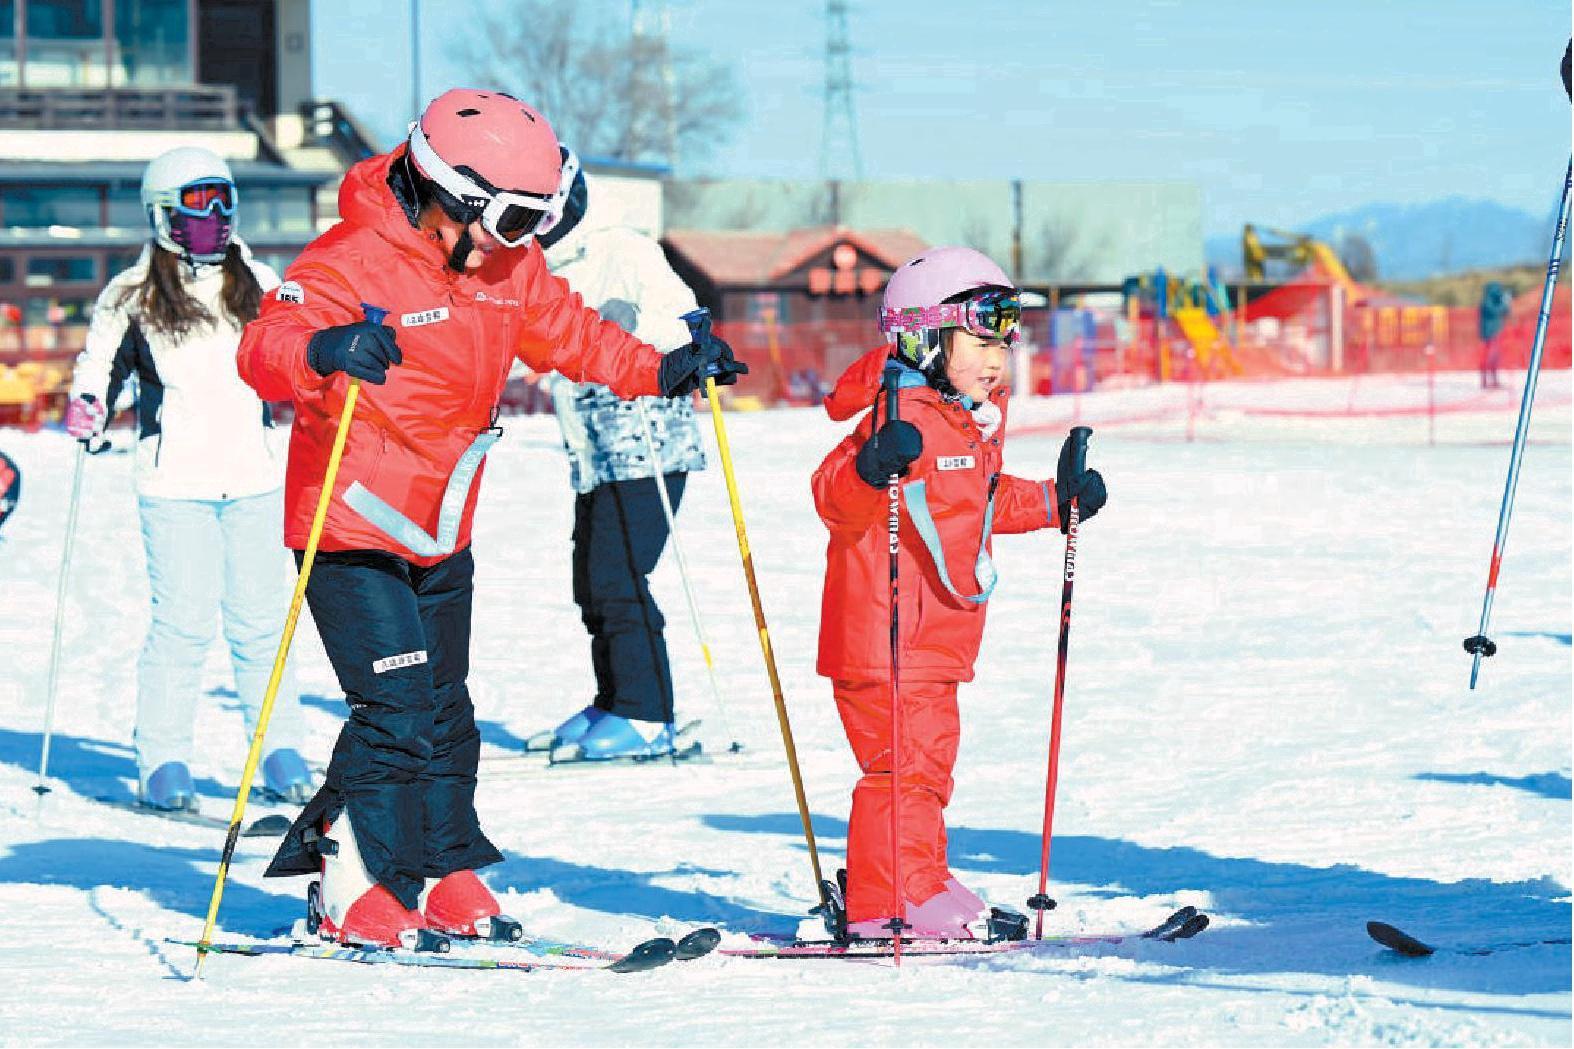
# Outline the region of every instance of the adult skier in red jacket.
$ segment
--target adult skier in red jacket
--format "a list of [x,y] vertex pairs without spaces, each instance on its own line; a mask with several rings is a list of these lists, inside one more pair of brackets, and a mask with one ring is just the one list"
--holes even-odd
[[[901,783],[899,840],[905,936],[965,936],[985,904],[950,873],[942,811],[951,796],[959,732],[957,684],[972,680],[995,573],[990,557],[992,532],[1020,533],[1059,525],[1074,495],[1086,520],[1106,501],[1102,479],[1095,470],[1073,475],[1068,461],[1055,483],[1027,480],[1002,473],[1006,350],[1018,333],[1019,295],[999,266],[971,248],[940,247],[922,253],[893,273],[884,297],[881,323],[893,345],[868,354],[845,372],[825,406],[834,419],[848,419],[875,403],[875,408],[824,460],[811,482],[817,508],[829,531],[817,670],[832,681],[838,709],[863,776],[855,787],[848,836],[847,920],[850,932],[865,938],[888,937],[896,903],[893,866],[889,508],[888,479],[903,476],[899,533],[898,685],[904,728],[896,756]],[[888,418],[882,381],[899,386],[897,418]]]
[[285,545],[303,550],[351,377],[363,382],[307,591],[308,604],[351,710],[321,789],[302,813],[267,872],[272,877],[321,871],[322,934],[334,939],[391,946],[410,942],[422,927],[457,935],[500,935],[506,930],[495,899],[473,872],[502,858],[479,828],[473,801],[480,741],[466,684],[474,567],[468,545],[484,455],[499,436],[495,406],[516,356],[534,369],[605,384],[623,396],[690,394],[710,375],[727,384],[746,369],[718,339],[662,355],[601,318],[547,270],[533,235],[551,223],[561,164],[559,142],[544,115],[504,93],[453,89],[430,103],[403,146],[352,167],[339,194],[343,222],[308,246],[245,333],[236,357],[240,375],[266,400],[292,400],[295,411],[286,481]]

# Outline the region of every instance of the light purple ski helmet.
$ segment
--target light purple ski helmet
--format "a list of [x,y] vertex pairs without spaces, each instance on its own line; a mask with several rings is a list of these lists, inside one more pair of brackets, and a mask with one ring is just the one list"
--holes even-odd
[[962,246],[942,246],[928,249],[897,268],[888,281],[882,303],[881,326],[891,343],[896,356],[922,371],[934,385],[942,385],[944,375],[944,358],[939,330],[922,321],[923,330],[915,330],[899,321],[899,311],[931,310],[954,297],[976,289],[991,288],[1013,289],[1014,284],[998,265],[981,252]]
[[1013,283],[1001,268],[981,252],[962,246],[941,246],[926,250],[896,269],[887,284],[882,305],[885,310],[934,306],[957,294],[981,287],[1014,287]]

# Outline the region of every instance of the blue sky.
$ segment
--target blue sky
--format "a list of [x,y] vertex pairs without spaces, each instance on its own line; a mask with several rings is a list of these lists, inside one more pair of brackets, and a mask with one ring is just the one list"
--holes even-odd
[[[1234,0],[1071,3],[1024,0],[855,0],[850,17],[861,151],[868,178],[968,177],[1091,180],[1182,179],[1203,187],[1206,233],[1234,233],[1245,220],[1287,226],[1368,202],[1416,203],[1454,195],[1492,199],[1542,216],[1554,206],[1570,146],[1570,110],[1555,71],[1571,22],[1565,0],[1496,0],[1492,3],[1326,0],[1317,4]],[[732,65],[745,93],[747,117],[730,141],[699,165],[680,165],[679,174],[813,178],[820,170],[823,4],[813,0],[761,3],[744,0],[670,0],[673,36]],[[317,94],[340,99],[389,142],[410,118],[410,22],[400,0],[337,0],[314,5],[314,84]],[[474,29],[471,12],[504,6],[493,0],[423,0],[422,69],[425,95],[472,81],[454,54],[457,37]],[[573,0],[622,16],[627,0]]]

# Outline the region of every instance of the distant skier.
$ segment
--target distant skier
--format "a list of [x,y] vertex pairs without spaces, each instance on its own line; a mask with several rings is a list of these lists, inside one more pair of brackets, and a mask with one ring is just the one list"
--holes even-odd
[[[818,672],[831,679],[842,722],[863,776],[854,791],[848,837],[847,918],[850,932],[866,938],[889,937],[893,907],[888,480],[893,473],[904,477],[899,544],[899,688],[905,728],[896,757],[901,774],[900,853],[907,936],[965,936],[986,905],[951,874],[947,861],[943,810],[950,798],[959,737],[957,685],[972,679],[995,573],[990,557],[991,532],[1019,533],[1061,525],[1072,497],[1079,497],[1082,519],[1095,515],[1106,500],[1098,471],[1073,472],[1065,461],[1056,484],[1002,474],[1007,352],[1019,332],[1020,295],[999,266],[971,248],[937,247],[920,254],[893,273],[884,296],[880,322],[892,345],[864,356],[843,375],[825,406],[833,419],[844,420],[875,404],[875,409],[824,460],[811,481],[817,509],[830,532],[820,628]],[[900,386],[898,418],[888,420],[881,382],[888,369]]]
[[[282,518],[282,464],[268,440],[272,424],[268,408],[237,375],[233,358],[244,326],[256,316],[262,296],[280,283],[275,273],[256,259],[238,235],[238,195],[228,164],[207,149],[180,146],[154,159],[145,170],[140,195],[153,235],[136,262],[111,280],[97,299],[84,349],[77,360],[66,420],[67,432],[90,445],[100,438],[125,383],[136,377],[138,427],[134,479],[151,594],[151,620],[138,663],[135,740],[141,801],[157,809],[195,811],[199,805],[191,772],[194,718],[206,655],[220,612],[248,732],[254,726],[274,661],[288,603],[286,563],[275,542]],[[289,801],[304,802],[311,793],[310,775],[300,753],[302,721],[292,675],[287,671],[274,706],[272,748],[262,761],[264,787]]]
[[1482,345],[1480,369],[1482,389],[1502,388],[1498,375],[1502,353],[1502,334],[1512,311],[1512,296],[1500,282],[1492,281],[1484,284],[1479,310],[1479,333]]
[[[571,482],[576,492],[573,538],[573,595],[591,638],[591,663],[596,682],[594,701],[555,728],[551,744],[555,758],[594,760],[673,753],[673,693],[662,615],[647,584],[669,536],[640,415],[647,418],[673,509],[679,508],[688,472],[705,468],[705,456],[690,399],[650,397],[624,401],[604,385],[576,383],[554,372],[548,381],[570,459]],[[691,341],[682,315],[698,308],[694,295],[669,266],[656,240],[622,223],[613,200],[601,201],[589,211],[586,181],[576,156],[564,149],[563,216],[540,236],[548,265],[606,319],[666,352]]]
[[709,374],[728,384],[742,369],[719,339],[662,355],[590,311],[546,266],[532,235],[553,213],[561,172],[560,146],[544,115],[503,93],[453,89],[431,102],[400,147],[352,167],[340,191],[341,223],[307,247],[245,335],[237,358],[242,376],[265,396],[291,399],[296,409],[287,482],[285,545],[304,549],[350,378],[363,383],[307,592],[311,612],[350,709],[324,783],[274,857],[269,877],[321,872],[322,934],[341,940],[396,946],[428,927],[458,935],[494,935],[499,904],[473,871],[502,858],[480,829],[473,802],[480,743],[467,686],[474,566],[469,546],[482,457],[499,435],[495,408],[516,355],[533,369],[606,384],[623,395],[687,395]]

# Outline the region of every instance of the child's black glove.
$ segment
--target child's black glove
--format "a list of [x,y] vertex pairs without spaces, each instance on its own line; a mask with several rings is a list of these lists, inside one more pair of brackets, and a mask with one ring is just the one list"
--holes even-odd
[[887,422],[865,443],[856,456],[855,467],[860,478],[871,487],[883,488],[888,485],[891,475],[906,476],[911,464],[922,454],[923,442],[921,432],[909,422],[899,419]]
[[1073,497],[1078,500],[1079,520],[1084,521],[1097,514],[1107,501],[1107,494],[1104,480],[1098,471],[1085,468],[1076,462],[1072,440],[1068,437],[1062,448],[1057,469],[1056,482],[1060,528],[1063,534],[1069,532],[1070,503]]

